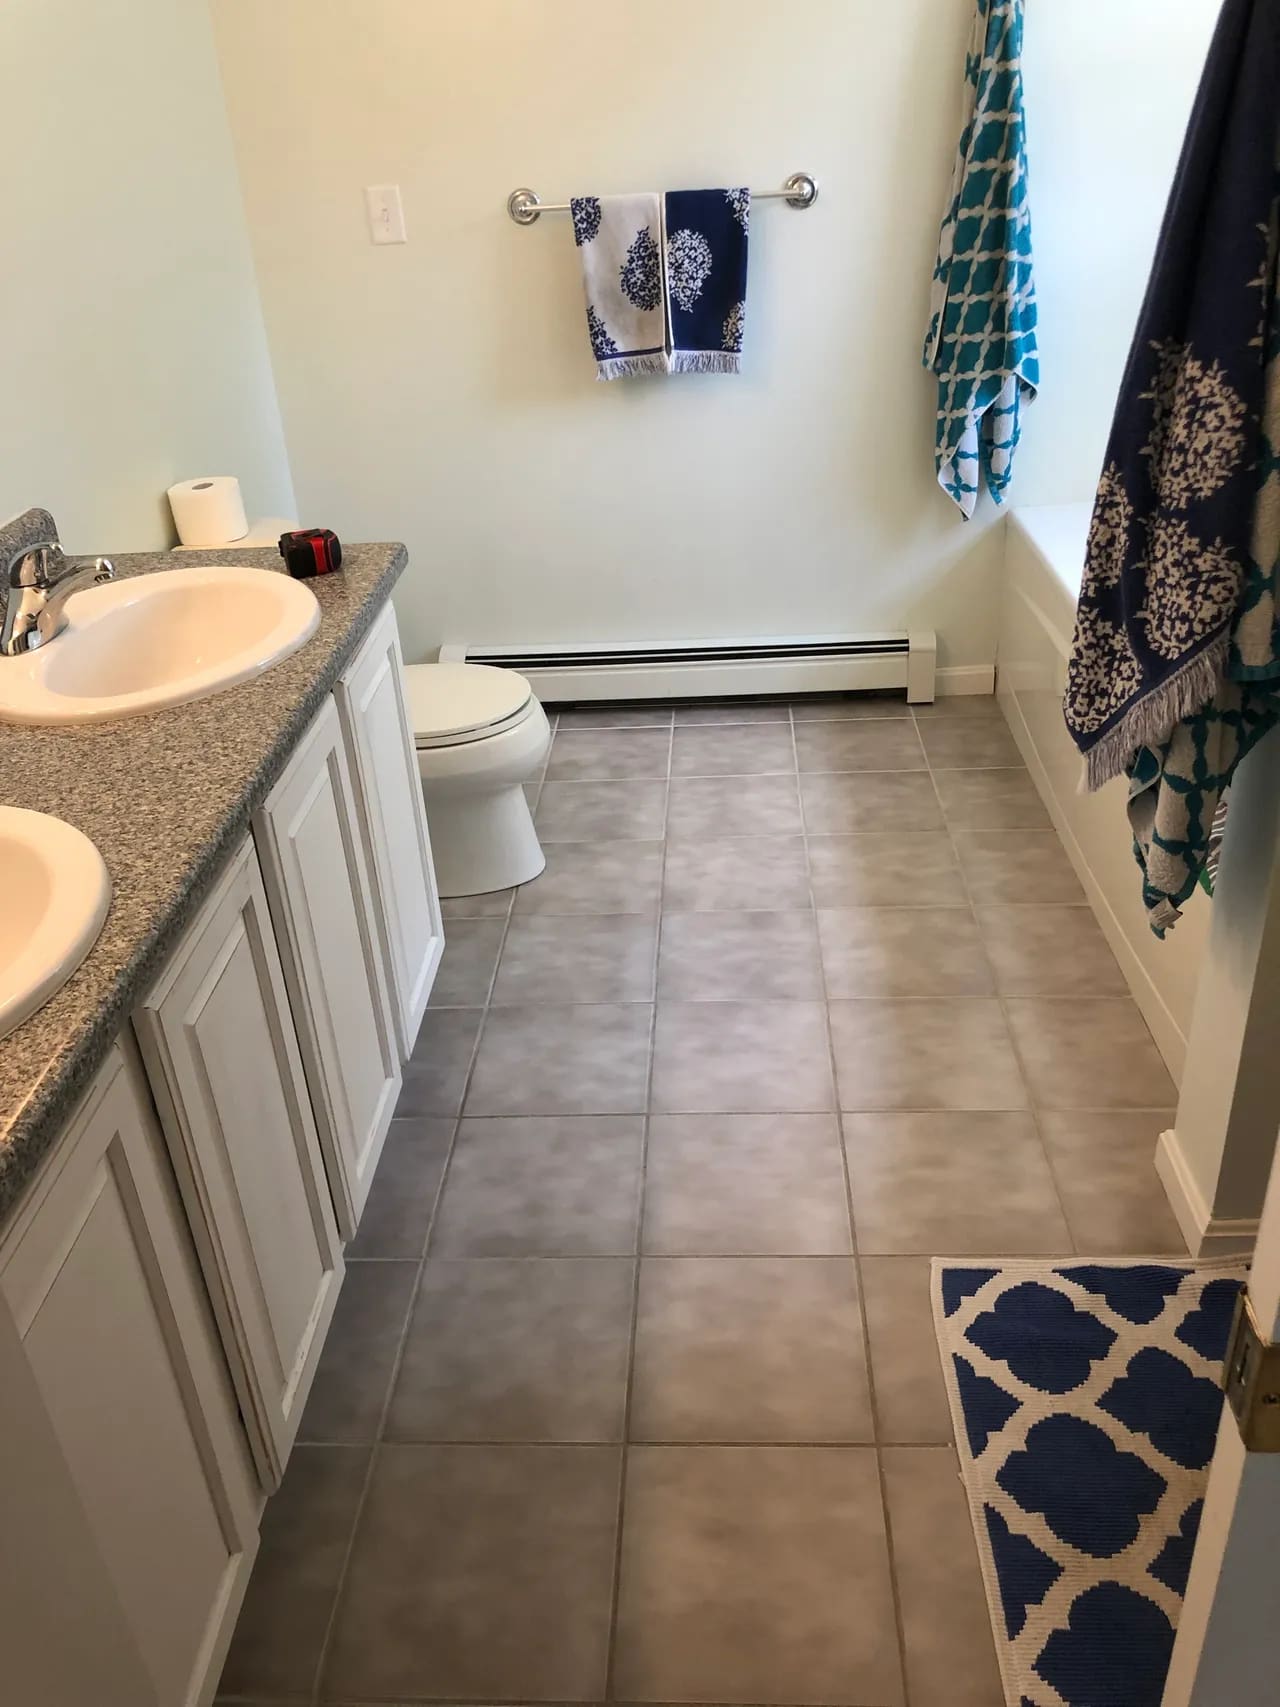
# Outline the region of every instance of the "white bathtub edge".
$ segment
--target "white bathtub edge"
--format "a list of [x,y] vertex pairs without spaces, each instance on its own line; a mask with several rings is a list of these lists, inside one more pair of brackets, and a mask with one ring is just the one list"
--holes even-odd
[[998,697],[1007,722],[1065,850],[1081,882],[1095,916],[1121,968],[1124,977],[1175,1083],[1180,1083],[1188,1040],[1154,980],[1136,953],[1111,904],[1106,891],[1087,860],[1060,805],[1013,694],[1003,690]]

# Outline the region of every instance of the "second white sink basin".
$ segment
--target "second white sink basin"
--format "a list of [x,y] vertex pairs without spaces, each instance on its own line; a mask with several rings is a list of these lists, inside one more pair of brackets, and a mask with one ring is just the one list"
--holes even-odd
[[89,722],[135,715],[199,699],[251,678],[300,648],[319,626],[319,606],[311,589],[282,573],[242,566],[209,566],[160,571],[84,589],[67,601],[67,627],[38,650],[15,658],[0,658],[0,720],[29,724]]
[[93,843],[71,825],[45,814],[14,807],[0,807],[0,890],[6,897],[6,929],[0,936],[0,1038],[6,1036],[47,1001],[79,965],[98,938],[109,908],[111,888],[105,865]]

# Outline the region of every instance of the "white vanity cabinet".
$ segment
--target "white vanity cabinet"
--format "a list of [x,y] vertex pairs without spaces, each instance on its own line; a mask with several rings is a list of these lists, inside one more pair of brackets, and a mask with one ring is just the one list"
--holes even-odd
[[[231,1387],[147,1089],[131,1047],[117,1044],[0,1247],[0,1309],[9,1318],[0,1337],[0,1381],[6,1409],[25,1394],[27,1418],[42,1406],[49,1432],[17,1429],[25,1459],[14,1463],[15,1441],[6,1441],[5,1467],[38,1495],[46,1521],[22,1525],[23,1499],[17,1498],[18,1536],[5,1518],[0,1548],[23,1547],[9,1568],[22,1577],[24,1595],[62,1606],[57,1662],[37,1649],[38,1633],[3,1616],[4,1699],[59,1707],[134,1699],[146,1707],[193,1707],[211,1695],[256,1548],[260,1498]],[[77,1601],[65,1598],[78,1578],[90,1593],[82,1632]],[[55,1676],[76,1694],[50,1694]],[[140,1674],[149,1680],[150,1700],[136,1691]],[[77,1548],[73,1569],[64,1555]]]
[[344,1261],[263,882],[253,844],[248,838],[133,1018],[264,1486],[274,1488],[283,1473],[341,1285]]
[[418,768],[405,695],[403,664],[394,609],[388,603],[337,686],[335,694],[360,816],[361,834],[372,885],[374,913],[385,966],[400,1059],[408,1060],[420,1027],[445,942]]
[[296,747],[228,866],[148,991],[0,1240],[0,1698],[36,1707],[208,1707],[255,1554],[263,1497],[282,1477],[343,1281],[342,1241],[356,1233],[444,943],[404,689],[395,619],[388,606]]
[[254,820],[254,830],[340,1229],[344,1239],[354,1236],[400,1091],[401,1068],[357,805],[336,706],[329,698],[304,736]]

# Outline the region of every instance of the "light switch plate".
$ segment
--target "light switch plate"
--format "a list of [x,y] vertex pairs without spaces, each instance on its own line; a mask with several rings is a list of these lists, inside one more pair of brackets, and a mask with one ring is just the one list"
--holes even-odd
[[394,244],[407,242],[403,209],[398,185],[366,186],[365,195],[371,241],[375,244]]

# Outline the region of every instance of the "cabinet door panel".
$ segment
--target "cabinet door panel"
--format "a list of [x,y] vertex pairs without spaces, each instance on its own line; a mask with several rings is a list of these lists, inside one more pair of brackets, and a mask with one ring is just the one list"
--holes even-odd
[[265,892],[252,844],[248,839],[135,1017],[225,1342],[265,1485],[273,1487],[284,1470],[344,1272],[337,1231]]
[[[77,1491],[5,1298],[0,1287],[0,1477],[4,1532],[0,1548],[0,1652],[4,1657],[4,1700],[26,1707],[68,1707],[69,1703],[92,1702],[94,1707],[162,1707]],[[74,1640],[68,1640],[67,1608],[74,1607]]]
[[331,699],[325,704],[257,816],[254,825],[299,1034],[305,1067],[342,1234],[354,1235],[399,1093],[401,1074],[356,809],[336,710]]
[[7,1242],[1,1285],[22,1337],[24,1351],[94,1537],[161,1704],[202,1699],[217,1673],[256,1547],[257,1508],[250,1463],[153,1116],[137,1068],[117,1053],[67,1140],[65,1161]]
[[394,610],[388,604],[335,690],[351,772],[355,783],[365,854],[372,882],[372,895],[402,1061],[412,1052],[445,943],[419,774],[405,697],[402,659]]

